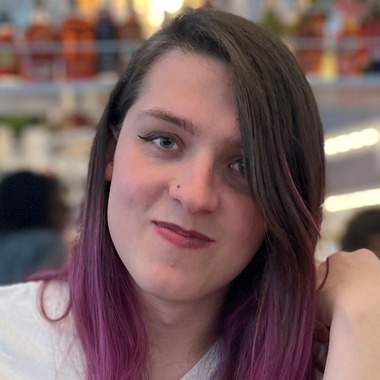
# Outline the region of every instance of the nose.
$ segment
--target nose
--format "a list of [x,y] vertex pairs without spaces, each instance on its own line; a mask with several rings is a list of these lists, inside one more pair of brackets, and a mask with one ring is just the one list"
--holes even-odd
[[191,162],[179,169],[174,181],[171,182],[169,186],[169,195],[174,199],[178,200],[189,213],[195,213],[204,212],[209,213],[215,211],[219,203],[219,192],[217,184],[217,176],[212,164],[209,164],[204,161],[200,160],[197,162]]

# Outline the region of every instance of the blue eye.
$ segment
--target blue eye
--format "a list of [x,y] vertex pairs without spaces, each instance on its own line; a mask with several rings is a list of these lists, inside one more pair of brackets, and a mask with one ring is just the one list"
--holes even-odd
[[165,149],[172,149],[176,144],[174,140],[170,137],[166,136],[160,136],[151,141],[153,141],[161,147]]
[[246,175],[246,167],[244,161],[241,159],[240,159],[235,162],[236,163],[231,164],[231,168],[235,170],[241,174],[242,175]]
[[178,150],[180,149],[175,139],[169,135],[156,133],[151,135],[146,136],[142,136],[138,135],[138,137],[145,141],[150,142],[151,142],[158,148],[165,150]]

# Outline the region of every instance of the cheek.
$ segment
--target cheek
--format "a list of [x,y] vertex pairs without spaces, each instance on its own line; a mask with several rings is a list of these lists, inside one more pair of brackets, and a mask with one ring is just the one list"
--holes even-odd
[[140,182],[144,179],[142,175],[143,171],[140,167],[138,157],[134,157],[129,147],[122,144],[123,140],[117,147],[114,159],[110,193],[110,198],[114,199],[116,203],[116,209],[117,207],[117,202],[120,202],[119,206],[133,202],[133,198],[138,194],[140,189],[144,185]]
[[115,221],[120,225],[125,225],[128,219],[130,219],[135,212],[135,208],[136,209],[139,203],[139,197],[141,197],[141,191],[138,190],[138,184],[133,183],[125,180],[119,181],[114,180],[111,184],[108,205],[108,216],[110,224]]
[[120,234],[126,232],[125,229],[129,229],[126,224],[129,218],[129,217],[125,215],[129,215],[134,201],[130,194],[126,189],[122,189],[118,181],[114,180],[111,183],[111,185],[108,203],[108,223],[111,236],[115,243],[116,243]]
[[127,166],[128,160],[124,160],[116,153],[114,159],[110,189],[108,204],[108,221],[111,234],[116,232],[120,229],[126,228],[125,226],[133,209],[133,206],[136,202],[135,196],[139,194],[138,189],[138,182],[132,167]]
[[245,252],[244,256],[247,256],[249,260],[251,259],[261,244],[265,234],[265,224],[262,217],[257,211],[252,202],[242,202],[240,208],[235,210],[235,218],[231,218],[231,226],[234,226],[235,234],[234,238],[236,246],[239,247],[241,252]]
[[115,159],[108,204],[108,217],[110,228],[118,226],[118,229],[128,225],[130,220],[136,223],[139,219],[146,211],[154,201],[157,191],[157,185],[154,185],[153,176],[144,169],[143,165],[133,164],[131,165],[125,164],[129,162],[135,162],[135,160],[127,160],[119,161]]

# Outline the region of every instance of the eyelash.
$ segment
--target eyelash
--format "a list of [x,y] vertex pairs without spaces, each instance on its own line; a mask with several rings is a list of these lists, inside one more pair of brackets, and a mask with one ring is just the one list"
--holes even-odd
[[[149,135],[145,136],[138,135],[139,138],[147,142],[154,144],[155,148],[161,150],[165,152],[171,152],[175,153],[181,150],[180,144],[176,141],[177,139],[169,134],[163,133],[154,133]],[[239,158],[229,165],[230,168],[236,172],[242,177],[246,177],[246,169],[244,161],[242,158]],[[178,146],[176,148],[170,147],[166,147],[161,144],[164,139],[169,140],[174,144]],[[234,168],[235,165],[239,165],[237,169]]]
[[[180,147],[175,138],[167,134],[160,133],[156,133],[146,136],[142,136],[138,135],[139,138],[147,142],[150,142],[154,144],[157,148],[157,149],[161,149],[165,151],[176,151],[180,150]],[[162,143],[165,139],[170,141],[175,145],[177,145],[177,148],[167,147],[165,147]]]

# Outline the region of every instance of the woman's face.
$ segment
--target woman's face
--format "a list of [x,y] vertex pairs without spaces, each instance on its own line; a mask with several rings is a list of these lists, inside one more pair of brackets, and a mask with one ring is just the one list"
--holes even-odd
[[244,173],[238,121],[233,101],[230,72],[227,65],[212,58],[172,51],[155,63],[145,80],[140,97],[128,112],[119,136],[113,161],[106,164],[105,179],[111,181],[108,210],[108,219],[111,236],[118,254],[141,292],[171,302],[188,302],[211,296],[222,296],[228,285],[249,263],[260,245],[264,234],[264,224],[250,196]]

